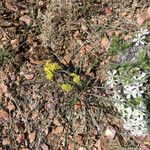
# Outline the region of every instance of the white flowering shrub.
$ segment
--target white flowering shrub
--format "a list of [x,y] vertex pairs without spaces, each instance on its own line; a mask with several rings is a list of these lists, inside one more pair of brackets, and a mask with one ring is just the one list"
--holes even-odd
[[[138,57],[137,61],[133,63],[134,62],[127,61],[129,62],[122,62],[117,65],[115,65],[112,69],[107,72],[107,83],[109,86],[113,91],[113,99],[114,105],[117,109],[124,123],[124,128],[129,131],[133,135],[144,136],[148,134],[150,134],[150,108],[149,110],[150,103],[149,94],[146,88],[149,82],[149,59],[146,51],[143,50],[138,53]],[[137,38],[141,38],[141,40],[144,40],[145,36],[149,34],[150,33],[146,30],[141,30],[138,34]],[[144,41],[139,41],[135,39],[134,40],[136,47],[140,44],[146,44],[141,42],[143,42]]]

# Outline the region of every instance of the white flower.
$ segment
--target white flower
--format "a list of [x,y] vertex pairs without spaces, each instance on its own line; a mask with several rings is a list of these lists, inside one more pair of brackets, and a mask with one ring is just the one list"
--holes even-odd
[[107,72],[108,77],[107,80],[108,78],[107,84],[109,84],[111,88],[115,87],[113,86],[116,85],[115,78],[114,80],[115,75],[117,72],[117,70],[113,70],[112,72],[110,71]]
[[137,90],[137,97],[142,97],[142,95],[144,92],[145,91],[138,89],[140,88],[135,89]]
[[142,83],[145,82],[146,82],[145,76],[146,78],[146,73],[142,72],[141,74],[137,76],[133,76],[134,81],[136,82],[140,82],[141,84],[142,87]]
[[127,99],[135,98],[138,97],[142,97],[142,94],[145,92],[143,90],[139,90],[141,89],[135,84],[131,84],[133,85],[125,85],[124,88],[124,94],[125,94]]
[[113,100],[116,101],[123,102],[124,100],[119,93],[121,91],[116,91],[114,90]]
[[108,71],[107,73],[109,78],[114,78],[114,77],[117,72],[117,70],[112,70],[114,71]]
[[124,114],[127,116],[123,116],[124,126],[125,129],[131,132],[132,135],[145,135],[149,133],[148,131],[147,122],[147,118],[148,118],[146,114],[135,108],[134,109],[132,108],[133,109],[130,108],[125,109],[127,110],[126,113],[128,114]]
[[135,98],[136,98],[137,92],[136,88],[138,88],[136,86],[132,85],[125,85],[124,88],[124,94],[126,95],[127,99],[131,99],[132,97]]
[[144,45],[145,43],[144,39],[146,38],[146,37],[139,33],[140,34],[136,34],[135,38],[131,41],[135,43],[135,46]]
[[125,108],[123,103],[117,103],[117,101],[114,105],[117,109],[122,115],[123,117],[124,115],[124,110]]
[[129,108],[125,108],[123,111],[123,115],[127,117],[128,118],[130,118],[133,112],[131,107],[127,107]]
[[146,82],[147,81],[146,78],[146,73],[142,72],[141,75],[136,79],[139,80],[142,84],[142,82]]
[[148,35],[150,32],[146,29],[141,28],[139,32],[140,34],[144,35]]

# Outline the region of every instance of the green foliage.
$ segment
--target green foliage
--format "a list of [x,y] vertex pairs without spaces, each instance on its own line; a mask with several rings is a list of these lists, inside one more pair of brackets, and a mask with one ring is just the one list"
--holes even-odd
[[149,70],[150,69],[149,60],[150,59],[146,51],[142,50],[143,51],[139,52],[138,57],[138,62],[139,60],[138,65],[144,70]]
[[134,63],[127,61],[125,62],[124,62],[118,65],[119,66],[114,65],[117,66],[114,68],[118,68],[116,69],[120,71],[118,72],[124,72],[131,69],[136,67],[136,65]]
[[112,42],[109,49],[108,50],[109,53],[112,54],[116,54],[124,49],[125,49],[131,46],[131,44],[129,43],[125,43],[122,38],[121,38],[117,36],[115,36],[112,40]]
[[142,97],[138,97],[133,100],[127,101],[128,105],[131,107],[135,107],[140,105],[140,104],[143,100],[143,98]]

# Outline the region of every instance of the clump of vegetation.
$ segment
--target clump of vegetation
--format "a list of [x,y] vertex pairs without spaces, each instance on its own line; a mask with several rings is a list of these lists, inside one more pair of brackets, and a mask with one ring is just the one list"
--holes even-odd
[[129,43],[125,43],[122,38],[121,38],[117,36],[115,36],[112,40],[110,47],[108,50],[109,53],[112,54],[116,54],[121,51],[131,46],[131,44]]
[[63,76],[60,75],[62,74],[59,74],[58,70],[61,70],[62,72],[64,71],[68,77],[71,77],[72,79],[72,85],[69,83],[64,83],[60,84],[61,89],[66,92],[73,91],[71,90],[75,89],[75,86],[78,85],[78,87],[81,83],[81,79],[79,75],[75,73],[70,73],[65,71],[60,67],[58,63],[52,62],[51,60],[47,60],[45,64],[44,69],[46,76],[46,77],[48,80],[52,80],[57,73],[58,77],[58,78]]
[[[107,79],[107,83],[109,86],[113,91],[113,96],[114,104],[122,118],[124,122],[124,128],[129,131],[130,131],[132,135],[135,135],[144,136],[150,133],[148,129],[150,125],[149,119],[150,115],[149,117],[150,108],[149,110],[150,103],[148,97],[149,97],[147,91],[148,91],[146,88],[149,82],[149,75],[148,73],[150,68],[149,65],[149,59],[148,51],[143,49],[143,50],[138,49],[136,46],[142,45],[146,44],[142,41],[147,37],[144,36],[150,33],[146,30],[140,30],[144,32],[142,33],[140,32],[132,42],[135,43],[135,47],[128,50],[130,51],[126,51],[127,55],[124,55],[123,51],[120,57],[126,58],[128,59],[122,59],[118,64],[113,66],[111,70],[107,72],[108,77]],[[109,49],[109,52],[113,54],[117,54],[117,53],[131,45],[132,44],[125,44],[121,39],[117,37],[112,40],[112,43]],[[132,57],[128,58],[129,54],[131,55],[132,53]]]
[[142,50],[142,51],[138,53],[138,61],[139,59],[138,65],[144,70],[149,70],[150,69],[149,60],[150,59],[146,51]]

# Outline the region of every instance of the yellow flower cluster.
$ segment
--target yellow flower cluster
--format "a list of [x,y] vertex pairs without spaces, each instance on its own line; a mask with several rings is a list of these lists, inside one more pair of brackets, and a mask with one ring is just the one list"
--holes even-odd
[[73,82],[74,82],[79,85],[81,82],[80,76],[74,73],[69,74],[73,77]]
[[62,90],[68,92],[72,90],[73,88],[73,86],[67,83],[65,84],[61,84],[60,86]]
[[46,76],[47,79],[50,80],[53,78],[56,71],[61,68],[57,63],[54,63],[50,61],[52,60],[47,60],[45,65],[44,69]]
[[[51,61],[52,60],[47,60],[45,64],[44,69],[46,76],[47,79],[50,80],[54,77],[55,73],[58,69],[62,69],[61,68],[58,64]],[[71,86],[73,85],[66,83],[64,83],[60,85],[61,89],[66,92],[68,92],[72,90],[73,90],[74,86]],[[73,82],[79,85],[81,84],[81,81],[80,76],[75,73],[71,73],[70,75],[73,79]]]

